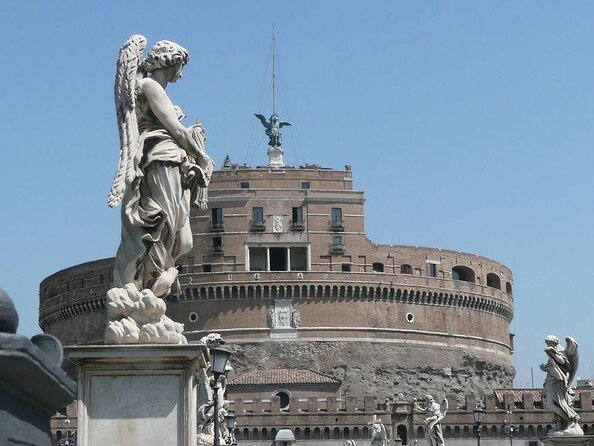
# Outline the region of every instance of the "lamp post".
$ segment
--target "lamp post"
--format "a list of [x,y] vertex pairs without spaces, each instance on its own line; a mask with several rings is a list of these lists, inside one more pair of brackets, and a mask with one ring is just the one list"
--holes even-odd
[[218,391],[220,388],[218,381],[219,377],[224,374],[227,362],[232,352],[229,350],[219,347],[210,349],[210,354],[211,370],[213,375],[213,379],[211,382],[211,388],[213,391],[213,410],[214,432],[214,446],[220,446],[219,423]]
[[480,409],[476,408],[473,412],[474,421],[477,428],[477,446],[480,446],[481,434],[481,426],[484,420],[485,415],[485,411],[484,409]]
[[236,416],[234,412],[230,411],[227,415],[225,419],[225,421],[229,434],[228,444],[233,445],[237,444],[235,440],[234,431],[236,423]]

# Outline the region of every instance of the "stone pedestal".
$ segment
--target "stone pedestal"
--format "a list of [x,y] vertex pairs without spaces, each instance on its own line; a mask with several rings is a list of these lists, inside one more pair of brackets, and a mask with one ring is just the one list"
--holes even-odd
[[[76,383],[70,379],[60,367],[60,358],[53,354],[52,349],[60,349],[58,356],[61,356],[61,346],[56,339],[48,350],[44,350],[25,337],[10,333],[0,333],[0,445],[12,445],[49,446],[51,442],[50,431],[50,418],[54,413],[68,405],[76,397]],[[52,340],[51,336],[43,336],[48,340]],[[1,318],[6,315],[0,311]]]
[[78,446],[96,446],[110,444],[124,444],[128,446],[160,446],[167,445],[192,446],[196,445],[196,406],[195,377],[198,369],[205,367],[206,346],[202,345],[110,345],[71,347],[66,349],[67,358],[78,365]]
[[594,436],[590,435],[583,435],[581,436],[554,436],[546,437],[541,439],[545,446],[587,446],[594,440]]

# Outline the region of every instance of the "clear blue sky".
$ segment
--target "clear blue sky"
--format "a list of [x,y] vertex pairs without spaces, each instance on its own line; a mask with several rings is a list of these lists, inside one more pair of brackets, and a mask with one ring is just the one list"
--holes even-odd
[[78,263],[114,255],[119,239],[119,212],[106,207],[106,196],[117,164],[118,144],[112,93],[115,63],[120,45],[131,33],[145,34],[151,44],[160,39],[175,40],[189,49],[192,57],[181,82],[169,89],[174,101],[183,107],[189,123],[199,116],[208,130],[208,149],[220,165],[227,153],[235,163],[265,164],[266,140],[252,112],[270,113],[269,73],[272,23],[276,24],[279,74],[278,111],[294,125],[285,132],[286,162],[293,164],[314,163],[337,168],[352,164],[356,188],[366,191],[366,232],[375,242],[448,248],[475,253],[501,261],[514,271],[515,280],[516,386],[530,386],[530,367],[534,367],[536,385],[542,384],[543,337],[550,333],[575,336],[582,348],[580,377],[594,376],[594,344],[592,340],[594,248],[593,226],[594,216],[594,5],[590,2],[523,1],[474,2],[321,1],[131,2],[31,1],[19,2],[0,0],[0,98],[2,165],[0,188],[2,194],[0,284],[15,300],[22,319],[20,332],[29,336],[38,332],[38,283],[49,274]]

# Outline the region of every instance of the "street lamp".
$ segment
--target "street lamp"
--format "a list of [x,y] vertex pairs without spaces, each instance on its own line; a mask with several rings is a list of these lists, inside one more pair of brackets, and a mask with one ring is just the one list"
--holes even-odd
[[227,415],[225,419],[226,426],[229,432],[229,437],[228,444],[232,445],[236,443],[234,433],[234,431],[236,423],[236,416],[234,412],[230,411]]
[[511,406],[508,406],[508,408],[506,411],[507,418],[508,419],[504,420],[505,428],[506,428],[509,435],[510,446],[513,446],[513,437],[514,427],[512,424],[512,413]]
[[484,409],[480,409],[476,408],[473,412],[474,421],[477,428],[477,446],[480,446],[481,434],[481,426],[483,422],[485,417],[485,413],[486,413]]
[[213,391],[213,407],[214,429],[214,446],[220,446],[219,425],[218,391],[220,388],[218,381],[219,377],[224,374],[227,362],[232,353],[230,350],[220,347],[210,349],[210,355],[211,371],[213,374],[213,379],[211,382],[211,387]]

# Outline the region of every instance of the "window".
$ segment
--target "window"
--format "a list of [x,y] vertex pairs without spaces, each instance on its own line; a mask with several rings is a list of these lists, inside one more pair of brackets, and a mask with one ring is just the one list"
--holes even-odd
[[343,240],[342,235],[333,235],[332,238],[332,244],[335,246],[342,246],[343,244]]
[[210,264],[203,264],[203,272],[212,272],[212,265]]
[[456,266],[452,268],[452,279],[454,280],[470,282],[475,282],[475,275],[473,270],[467,267],[463,266]]
[[303,223],[303,208],[301,207],[293,207],[292,210],[292,219],[293,223]]
[[250,185],[248,181],[244,181],[240,182],[240,188],[245,189],[249,189],[250,187]]
[[375,272],[384,272],[384,264],[379,262],[376,262],[372,264],[372,270]]
[[351,270],[351,264],[349,263],[342,263],[342,264],[341,268],[343,272],[350,272]]
[[288,271],[287,258],[287,248],[278,248],[269,248],[270,262],[270,271]]
[[310,189],[310,182],[306,181],[302,181],[300,187],[302,190],[306,190]]
[[267,262],[267,248],[251,247],[249,251],[250,271],[268,271]]
[[252,212],[252,220],[253,224],[263,224],[264,220],[263,207],[253,207]]
[[213,252],[218,253],[222,252],[223,245],[222,241],[222,237],[213,237],[212,242],[212,244]]
[[405,274],[412,275],[413,271],[412,270],[412,266],[407,264],[404,264],[400,266],[401,274]]
[[254,246],[248,247],[249,267],[249,271],[309,271],[309,252],[307,246],[270,246],[266,247]]
[[221,208],[213,208],[211,211],[211,229],[214,230],[218,230],[222,229],[223,225],[223,209]]
[[331,211],[331,220],[332,224],[340,224],[343,222],[342,209],[343,208],[332,208]]
[[501,282],[498,275],[493,273],[488,273],[487,276],[487,286],[492,288],[501,289]]
[[283,411],[289,408],[290,397],[289,396],[286,391],[278,391],[275,396],[278,396],[280,399],[280,407]]
[[428,273],[429,277],[437,277],[437,264],[433,263],[428,263]]
[[304,229],[303,218],[303,207],[293,207],[292,210],[292,215],[291,230],[294,231],[303,231]]

